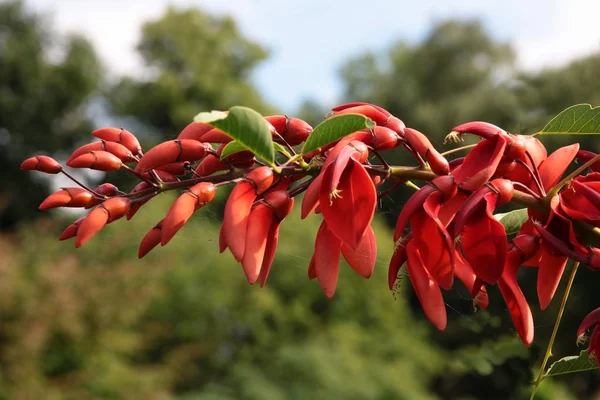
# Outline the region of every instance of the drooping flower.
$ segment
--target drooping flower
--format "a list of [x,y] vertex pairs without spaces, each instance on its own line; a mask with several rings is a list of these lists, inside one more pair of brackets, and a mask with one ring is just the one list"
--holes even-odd
[[473,193],[464,203],[454,222],[454,236],[460,236],[459,243],[465,258],[473,269],[477,277],[487,284],[495,284],[502,274],[508,249],[508,243],[505,228],[493,215],[495,208],[510,201],[514,190],[511,182],[504,179],[496,179],[486,186]]
[[270,187],[273,182],[273,173],[270,167],[259,167],[252,171],[240,182],[233,189],[229,196],[225,206],[224,216],[220,234],[220,246],[221,252],[228,247],[236,260],[241,261],[244,256],[244,251],[246,243],[247,227],[248,218],[253,204],[257,197]]

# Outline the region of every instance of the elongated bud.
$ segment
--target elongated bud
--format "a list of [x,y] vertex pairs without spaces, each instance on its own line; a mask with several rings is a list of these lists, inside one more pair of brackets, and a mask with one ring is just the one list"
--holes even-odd
[[[297,118],[292,118],[281,115],[266,116],[265,118],[273,127],[280,136],[289,144],[293,146],[303,143],[309,136],[313,129],[309,124],[302,120]],[[276,135],[273,139],[277,142],[282,142]]]
[[384,150],[392,149],[398,147],[400,143],[400,137],[397,132],[387,127],[379,126],[375,126],[373,130],[375,138],[374,149],[379,151]]
[[432,171],[438,175],[445,175],[449,173],[450,168],[447,160],[434,148],[429,140],[425,135],[418,131],[410,128],[405,128],[405,138],[414,150],[429,163]]
[[161,232],[163,220],[161,220],[158,224],[151,228],[149,232],[145,235],[140,244],[138,252],[138,258],[141,259],[153,249],[161,242]]
[[372,120],[378,125],[384,126],[388,122],[389,114],[387,115],[372,105],[359,105],[352,107],[346,108],[335,113],[335,115],[348,114],[360,114],[366,116]]
[[184,128],[178,136],[178,139],[190,139],[194,140],[201,141],[202,136],[207,132],[213,129],[212,126],[204,123],[196,122],[192,122]]
[[194,212],[209,202],[213,200],[216,192],[215,186],[209,182],[201,182],[191,187],[189,191],[184,193],[174,202],[163,221],[160,241],[162,246],[166,245],[172,238],[187,222]]
[[232,141],[233,139],[229,136],[219,129],[215,128],[214,128],[202,135],[202,142],[211,143],[228,143]]
[[63,232],[59,238],[59,241],[61,241],[69,239],[76,236],[79,227],[82,222],[84,221],[85,217],[79,219],[67,227]]
[[[126,220],[131,220],[135,214],[139,211],[140,208],[150,200],[150,198],[142,201],[138,200],[132,203],[126,215]],[[145,190],[152,188],[152,186],[146,182],[142,181],[135,186],[130,192],[130,194],[138,193]]]
[[43,210],[60,207],[84,207],[91,203],[94,197],[88,190],[81,188],[64,188],[48,196],[40,205],[38,209]]
[[182,162],[178,162],[167,164],[161,167],[157,168],[158,170],[166,172],[171,174],[174,176],[181,176],[187,174],[191,169],[191,165],[189,161]]
[[106,172],[115,171],[121,168],[122,164],[121,160],[116,156],[105,151],[91,151],[75,158],[68,162],[67,163],[68,166],[74,168],[87,168]]
[[101,141],[90,143],[83,146],[74,151],[70,157],[67,161],[67,165],[71,165],[68,163],[81,155],[88,153],[92,151],[104,151],[112,154],[119,158],[123,163],[130,162],[135,160],[131,151],[124,146],[118,143],[101,140]]
[[27,159],[23,161],[20,168],[23,170],[35,170],[46,173],[51,174],[57,174],[62,171],[62,167],[57,161],[50,157],[46,156],[36,156]]
[[140,160],[135,169],[136,172],[142,172],[176,162],[190,161],[190,162],[202,159],[211,148],[209,144],[187,139],[177,139],[163,142],[149,150]]
[[253,184],[256,189],[256,194],[260,195],[261,194],[272,185],[274,177],[273,176],[273,171],[268,167],[260,167],[250,172],[246,175],[245,179]]
[[122,128],[103,128],[92,131],[92,135],[106,141],[118,143],[122,145],[131,151],[134,155],[138,155],[142,152],[141,146],[137,138],[130,132]]
[[76,246],[77,248],[83,245],[107,224],[125,216],[130,206],[130,202],[127,198],[121,197],[114,197],[109,199],[91,211],[81,224],[77,231]]

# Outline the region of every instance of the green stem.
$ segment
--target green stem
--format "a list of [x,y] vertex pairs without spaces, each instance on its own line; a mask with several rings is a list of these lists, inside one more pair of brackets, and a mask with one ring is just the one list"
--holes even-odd
[[476,146],[478,144],[470,144],[472,145],[467,145],[463,146],[440,153],[442,154],[440,155],[445,157],[445,156],[461,151],[465,150],[470,149]]
[[553,331],[551,335],[542,364],[539,370],[530,399],[530,400],[534,400],[536,392],[539,385],[544,378],[544,374],[548,360],[552,355],[552,349],[557,333],[566,305],[575,276],[579,266],[579,262],[575,262],[572,269],[562,300],[557,316]]

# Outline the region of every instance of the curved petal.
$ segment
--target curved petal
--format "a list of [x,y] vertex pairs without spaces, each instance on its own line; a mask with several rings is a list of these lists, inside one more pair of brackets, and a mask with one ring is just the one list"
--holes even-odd
[[323,221],[317,233],[315,244],[315,251],[313,256],[315,273],[318,281],[327,297],[331,298],[335,293],[338,277],[341,246],[341,242],[329,229],[325,221]]
[[[372,221],[377,202],[377,195],[375,187],[369,175],[363,165],[351,158],[347,167],[341,177],[337,193],[330,193],[325,182],[321,185],[320,200],[321,211],[329,229],[336,236],[342,241],[348,244],[351,248],[356,249],[365,231]],[[326,173],[331,169],[331,164],[325,172]]]
[[479,188],[493,176],[507,146],[507,137],[499,135],[492,138],[483,140],[474,147],[465,158],[464,162],[452,172],[455,178],[455,182],[464,190],[472,191]]
[[377,245],[375,236],[372,228],[369,225],[356,249],[352,249],[349,245],[343,242],[341,249],[342,254],[349,265],[359,274],[365,278],[369,278],[372,274],[375,267],[377,252]]
[[441,291],[438,285],[424,267],[419,251],[411,240],[407,245],[407,253],[408,255],[407,268],[410,280],[425,313],[430,322],[440,330],[445,330],[447,323],[447,315],[444,302]]
[[[579,149],[579,144],[575,143],[558,149],[540,164],[539,171],[543,186],[545,190],[548,190],[557,184],[575,157]],[[532,184],[532,189],[536,190],[536,189]]]
[[478,278],[489,284],[495,284],[502,274],[508,249],[508,243],[504,226],[494,218],[493,213],[498,197],[498,193],[490,192],[485,195],[479,203],[475,206],[462,230],[461,241],[461,245],[465,258],[470,264]]
[[523,255],[520,250],[514,248],[508,255],[504,271],[498,282],[499,289],[506,302],[511,318],[519,336],[525,345],[529,346],[533,342],[534,332],[533,317],[528,303],[521,289],[518,285],[516,278],[516,270],[523,260]]

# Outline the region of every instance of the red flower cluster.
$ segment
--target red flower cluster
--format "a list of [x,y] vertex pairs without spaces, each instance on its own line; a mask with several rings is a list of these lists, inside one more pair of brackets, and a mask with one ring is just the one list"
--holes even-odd
[[[328,298],[336,292],[341,255],[359,275],[369,279],[374,270],[377,253],[376,239],[371,224],[384,185],[393,182],[386,192],[409,180],[426,180],[401,209],[394,233],[395,250],[389,266],[388,283],[392,289],[404,264],[427,318],[442,331],[448,320],[441,289],[450,290],[455,277],[465,285],[480,308],[488,307],[488,287],[498,285],[519,335],[527,346],[533,341],[533,322],[530,307],[517,282],[519,267],[538,267],[538,299],[543,310],[552,299],[569,258],[600,270],[599,249],[583,245],[585,234],[600,226],[600,171],[580,176],[583,169],[561,182],[564,173],[576,157],[584,161],[593,171],[600,170],[596,155],[579,149],[579,145],[566,146],[548,155],[545,147],[536,137],[513,134],[486,122],[471,122],[456,127],[446,140],[458,141],[467,133],[482,138],[465,157],[448,161],[421,132],[411,128],[379,106],[366,103],[349,103],[333,108],[330,117],[357,114],[367,117],[375,123],[374,127],[335,138],[316,149],[298,155],[294,148],[311,136],[312,127],[300,119],[281,116],[264,117],[274,142],[280,144],[289,159],[276,161],[276,167],[265,165],[249,149],[222,156],[225,147],[232,139],[226,132],[205,123],[192,122],[173,140],[166,141],[145,152],[133,134],[123,129],[103,128],[92,133],[101,140],[78,148],[66,162],[67,166],[108,171],[125,169],[141,181],[128,194],[107,183],[93,190],[84,186],[65,188],[49,196],[39,208],[72,207],[94,208],[88,215],[68,227],[59,239],[76,238],[76,247],[81,246],[106,225],[125,216],[129,220],[149,199],[166,190],[185,189],[164,218],[143,238],[139,251],[140,259],[160,243],[165,246],[197,210],[213,200],[218,186],[235,184],[227,200],[219,241],[221,253],[228,249],[241,265],[250,284],[265,284],[273,262],[279,238],[280,223],[291,213],[296,195],[304,193],[300,212],[303,219],[314,213],[322,215],[307,276],[318,281]],[[509,238],[503,224],[493,215],[497,208],[509,202],[525,205],[529,216],[517,234]],[[390,167],[380,153],[400,146],[407,150],[417,160],[417,167]],[[37,156],[23,162],[22,169],[64,174],[72,178],[61,165],[49,157]],[[598,309],[584,320],[578,334],[600,322]],[[600,345],[600,331],[595,327],[590,347],[595,352]]]

